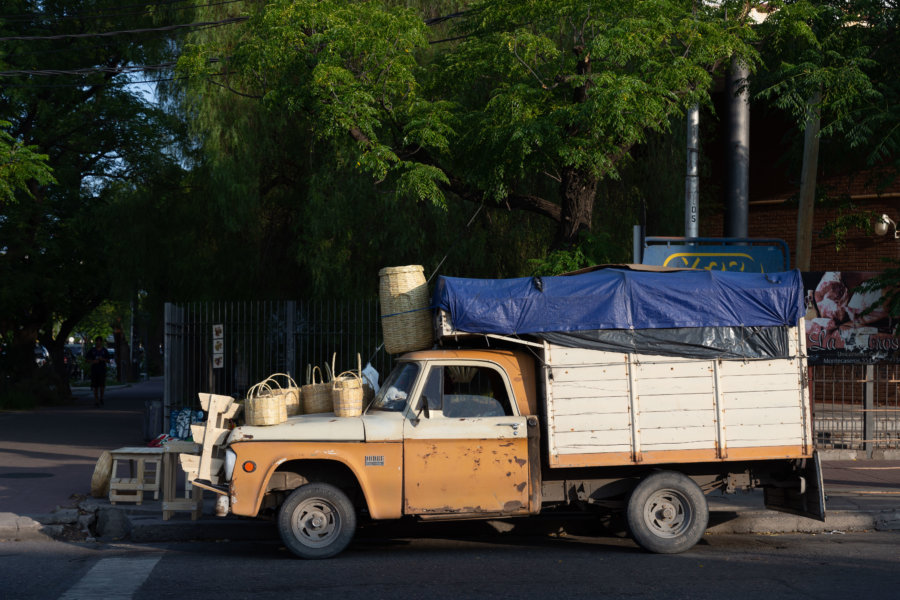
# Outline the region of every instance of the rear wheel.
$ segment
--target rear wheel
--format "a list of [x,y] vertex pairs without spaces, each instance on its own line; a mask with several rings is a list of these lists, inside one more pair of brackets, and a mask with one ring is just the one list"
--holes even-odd
[[283,541],[289,550],[301,558],[314,559],[328,558],[336,555],[345,549],[353,538],[356,527],[356,514],[352,503],[344,492],[332,485],[324,483],[311,483],[298,488],[291,493],[282,505],[278,517],[279,532]]
[[643,548],[654,553],[678,553],[690,549],[701,539],[708,523],[708,507],[705,496],[695,482],[679,472],[662,471],[651,475],[639,483],[632,493],[627,510],[627,521],[632,537]]

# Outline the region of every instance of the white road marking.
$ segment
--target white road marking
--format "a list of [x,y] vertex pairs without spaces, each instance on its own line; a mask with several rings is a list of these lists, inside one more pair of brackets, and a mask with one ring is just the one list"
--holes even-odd
[[99,560],[89,572],[65,593],[58,600],[95,600],[100,597],[106,600],[131,600],[134,593],[148,577],[160,559],[161,555],[152,556],[109,558]]

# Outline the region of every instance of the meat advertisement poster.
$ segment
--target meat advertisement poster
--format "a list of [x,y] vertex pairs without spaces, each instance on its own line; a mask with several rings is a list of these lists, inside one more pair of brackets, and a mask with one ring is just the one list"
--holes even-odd
[[864,292],[858,290],[858,286],[878,273],[872,272],[829,271],[825,272],[806,272],[802,273],[806,296],[806,338],[809,364],[844,364],[855,363],[900,362],[900,338],[893,334],[896,324],[879,302],[881,295],[880,291]]

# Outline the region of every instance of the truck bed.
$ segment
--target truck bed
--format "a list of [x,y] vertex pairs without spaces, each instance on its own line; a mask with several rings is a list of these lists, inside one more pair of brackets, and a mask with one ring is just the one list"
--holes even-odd
[[704,360],[610,352],[589,349],[564,347],[544,343],[544,382],[546,393],[546,434],[551,468],[810,457],[812,450],[804,341],[801,327],[790,328],[790,358]]

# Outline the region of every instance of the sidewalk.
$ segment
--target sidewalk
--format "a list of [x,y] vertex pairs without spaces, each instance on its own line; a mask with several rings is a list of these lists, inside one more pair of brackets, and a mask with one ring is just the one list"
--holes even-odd
[[[79,541],[98,534],[105,539],[128,538],[133,541],[152,542],[209,539],[266,539],[278,536],[272,522],[234,517],[221,518],[213,517],[213,495],[208,493],[204,513],[199,521],[191,521],[189,512],[177,513],[169,521],[162,521],[161,501],[145,500],[141,506],[122,502],[112,507],[107,500],[89,498],[90,481],[97,458],[104,451],[126,446],[143,446],[144,401],[163,398],[162,377],[130,385],[107,387],[105,407],[94,408],[90,389],[77,389],[71,406],[0,413],[0,539],[45,539],[49,536]],[[828,515],[825,523],[764,509],[761,492],[723,496],[715,493],[708,497],[710,508],[710,533],[767,533],[857,531],[875,529],[900,530],[900,460],[828,460],[827,454],[823,463]]]

